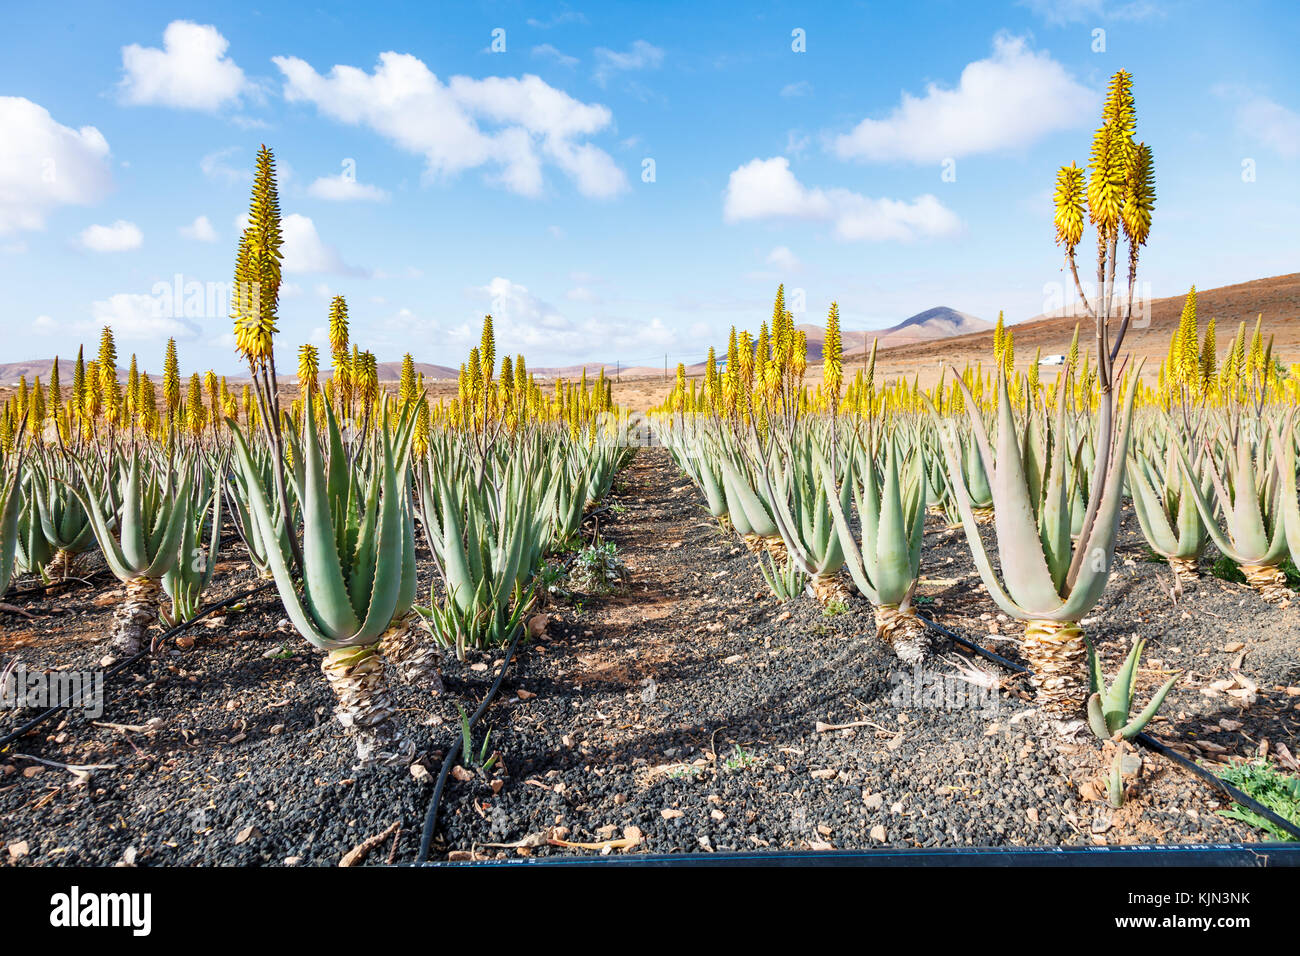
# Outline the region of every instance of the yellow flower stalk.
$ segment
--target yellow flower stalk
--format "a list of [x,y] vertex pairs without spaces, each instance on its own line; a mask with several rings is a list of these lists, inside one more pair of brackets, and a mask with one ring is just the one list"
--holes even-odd
[[1058,170],[1057,182],[1054,196],[1055,212],[1053,221],[1056,229],[1056,242],[1070,250],[1077,246],[1082,236],[1084,225],[1083,217],[1084,191],[1084,170],[1073,163]]
[[303,344],[299,349],[299,356],[297,377],[301,394],[305,396],[313,396],[318,389],[319,361],[317,348],[310,344]]
[[275,176],[274,157],[264,144],[258,152],[248,223],[241,236],[236,264],[233,318],[237,349],[255,371],[271,360],[281,277],[282,239],[278,194]]

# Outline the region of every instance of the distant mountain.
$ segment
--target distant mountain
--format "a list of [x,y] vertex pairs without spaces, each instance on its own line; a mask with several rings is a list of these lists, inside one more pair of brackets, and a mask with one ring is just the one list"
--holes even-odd
[[[54,359],[34,359],[30,360],[0,364],[0,385],[16,385],[22,376],[26,376],[28,384],[32,385],[38,375],[43,383],[48,383],[50,373]],[[71,385],[76,357],[70,358],[59,357],[59,363],[61,386]]]
[[[842,331],[842,350],[845,355],[856,356],[869,350],[873,341],[878,338],[880,349],[931,342],[954,336],[976,333],[994,328],[993,323],[945,306],[938,306],[916,314],[885,330]],[[821,363],[825,328],[817,325],[800,325],[796,328],[806,333],[808,344],[808,360],[812,363]]]
[[[423,374],[427,381],[434,381],[442,379],[456,379],[459,374],[458,370],[444,366],[418,362],[414,362],[414,368],[417,374]],[[400,382],[402,361],[377,362],[377,372],[380,382]]]
[[938,306],[916,314],[892,327],[880,336],[882,346],[887,343],[891,346],[938,339],[990,330],[994,328],[995,323],[943,306]]

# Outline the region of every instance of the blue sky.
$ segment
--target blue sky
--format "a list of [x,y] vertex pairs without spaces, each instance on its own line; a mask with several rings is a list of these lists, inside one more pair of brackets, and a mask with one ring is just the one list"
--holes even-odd
[[[496,315],[500,353],[523,351],[534,366],[593,360],[629,365],[696,360],[733,325],[757,329],[781,280],[816,323],[836,298],[847,328],[882,328],[935,304],[1019,321],[1044,311],[1062,277],[1050,221],[1050,191],[1057,166],[1086,158],[1104,82],[1119,67],[1134,73],[1140,137],[1155,149],[1158,205],[1141,276],[1156,297],[1296,270],[1300,254],[1300,78],[1293,61],[1300,16],[1291,2],[1223,4],[1185,0],[1027,0],[1021,3],[805,4],[358,4],[70,3],[9,9],[0,50],[0,275],[5,291],[3,362],[70,353],[110,321],[124,353],[157,368],[166,337],[177,336],[184,367],[238,370],[222,303],[258,143],[276,150],[287,239],[279,344],[285,363],[300,342],[321,340],[330,295],[348,296],[355,339],[387,361],[411,350],[420,361],[458,365],[488,310]],[[168,301],[178,275],[183,302]]]

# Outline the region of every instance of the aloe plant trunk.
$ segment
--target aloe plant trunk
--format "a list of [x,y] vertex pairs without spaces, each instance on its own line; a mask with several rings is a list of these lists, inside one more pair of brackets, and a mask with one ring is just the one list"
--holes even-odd
[[401,765],[411,759],[411,746],[403,737],[398,723],[393,718],[398,710],[385,680],[384,662],[375,644],[361,646],[339,648],[328,652],[322,662],[321,668],[336,697],[335,716],[353,740],[357,756],[362,765]]
[[893,649],[900,661],[910,664],[919,663],[929,655],[931,643],[929,633],[924,623],[910,605],[905,607],[886,605],[876,605],[873,610],[878,636]]
[[385,661],[392,666],[399,679],[406,683],[424,688],[434,694],[441,694],[444,689],[439,670],[440,655],[438,647],[432,640],[427,629],[416,612],[411,611],[393,624],[380,638],[377,646]]
[[62,548],[57,550],[47,567],[47,572],[53,581],[65,581],[74,576],[77,565],[77,555],[68,549]]
[[125,600],[114,610],[109,647],[115,653],[127,657],[137,654],[144,648],[147,632],[159,619],[159,600],[161,589],[158,579],[139,577],[125,582]]
[[1084,633],[1074,621],[1026,620],[1022,648],[1030,673],[1029,680],[1037,699],[1053,712],[1073,714],[1085,697],[1085,664],[1087,653]]

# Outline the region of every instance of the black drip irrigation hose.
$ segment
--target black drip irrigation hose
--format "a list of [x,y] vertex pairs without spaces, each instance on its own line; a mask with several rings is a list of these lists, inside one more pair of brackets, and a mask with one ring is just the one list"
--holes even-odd
[[[426,814],[417,863],[427,863],[437,825],[439,808],[446,781],[463,745],[463,734],[456,738],[444,759]],[[469,727],[472,731],[494,700],[512,661],[519,643],[528,629],[522,623],[508,649],[505,659],[499,672],[485,697],[469,720]]]
[[711,853],[617,854],[602,856],[569,855],[427,863],[431,867],[543,868],[581,866],[625,868],[726,867],[800,867],[945,868],[957,866],[1042,867],[1259,867],[1300,865],[1300,846],[1286,843],[1251,844],[1234,843],[1218,845],[1158,844],[1003,847],[885,847],[863,850],[748,850]]
[[[192,618],[174,627],[152,640],[149,647],[113,665],[104,675],[104,688],[108,685],[109,680],[144,658],[151,656],[164,642],[183,632],[208,615],[238,603],[267,588],[273,586],[275,582],[267,582],[203,609]],[[54,716],[80,702],[70,696],[67,700],[42,712],[0,739],[0,751],[5,748]],[[86,695],[83,689],[81,700]]]
[[[1133,740],[1155,753],[1167,758],[1198,776],[1218,791],[1240,805],[1252,811],[1287,833],[1295,840],[1300,840],[1300,827],[1277,814],[1237,787],[1146,733],[1142,732],[1136,735]],[[1028,673],[1029,669],[1023,665],[1001,656],[923,615],[918,615],[919,619],[936,632],[1005,668],[1017,673]]]
[[[417,863],[427,863],[437,825],[439,807],[447,778],[463,746],[463,734],[457,736],[444,759],[426,815]],[[471,732],[493,701],[512,661],[520,641],[527,629],[526,624],[521,623],[518,632],[510,644],[502,666],[487,695],[470,719],[469,726]],[[585,523],[587,519],[609,510],[608,505],[584,515],[580,523]],[[576,554],[563,564],[566,570],[576,561]]]

